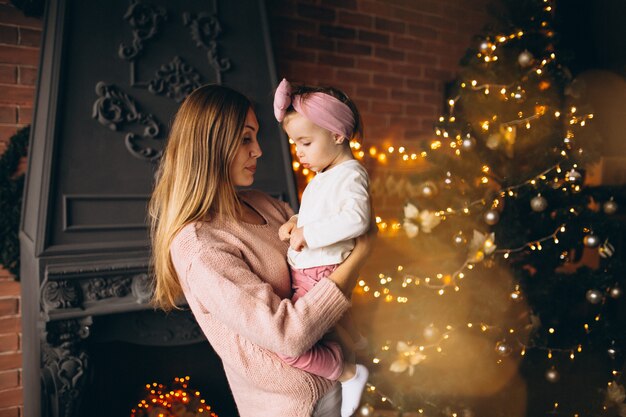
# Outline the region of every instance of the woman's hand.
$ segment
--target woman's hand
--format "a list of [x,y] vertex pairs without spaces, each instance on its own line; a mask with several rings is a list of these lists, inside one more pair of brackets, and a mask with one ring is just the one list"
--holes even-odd
[[355,246],[350,255],[337,268],[329,277],[349,299],[356,284],[359,272],[372,251],[375,240],[378,230],[375,220],[372,214],[370,221],[370,225],[368,231],[364,234],[356,238]]

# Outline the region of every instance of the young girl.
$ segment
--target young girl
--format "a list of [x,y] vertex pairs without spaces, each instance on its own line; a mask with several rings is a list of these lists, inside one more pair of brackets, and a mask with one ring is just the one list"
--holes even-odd
[[[275,115],[287,134],[295,143],[299,160],[303,167],[315,171],[316,175],[303,192],[299,214],[294,216],[279,229],[280,240],[289,240],[288,261],[292,271],[293,301],[306,294],[320,279],[328,276],[350,253],[354,247],[354,239],[367,231],[370,223],[370,206],[367,171],[353,157],[349,143],[351,139],[360,135],[362,130],[359,113],[354,104],[344,93],[333,88],[322,88],[301,86],[293,87],[284,78],[276,91],[274,102]],[[303,355],[296,357],[280,357],[292,366],[326,378],[340,381],[342,386],[342,417],[351,416],[358,407],[363,389],[367,381],[368,371],[363,365],[345,361],[341,347],[335,342],[321,341]],[[338,326],[349,333],[352,347],[363,345],[365,340],[356,330],[348,312]]]

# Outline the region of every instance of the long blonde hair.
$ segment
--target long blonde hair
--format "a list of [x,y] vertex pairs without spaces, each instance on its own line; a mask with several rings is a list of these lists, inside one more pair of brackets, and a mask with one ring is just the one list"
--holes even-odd
[[205,85],[192,92],[181,105],[175,117],[158,171],[154,190],[149,205],[151,225],[152,260],[151,264],[154,277],[153,305],[167,311],[173,309],[182,296],[182,290],[170,254],[170,247],[175,236],[187,224],[214,216],[237,217],[241,209],[230,174],[230,166],[239,147],[247,113],[251,106],[250,101],[237,91],[218,85]]

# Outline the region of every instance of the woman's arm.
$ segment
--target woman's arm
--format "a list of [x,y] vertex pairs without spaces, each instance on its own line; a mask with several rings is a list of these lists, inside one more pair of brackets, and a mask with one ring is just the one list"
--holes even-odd
[[[199,307],[194,310],[194,315],[205,314],[216,318],[232,331],[260,346],[272,351],[290,356],[298,356],[307,350],[323,336],[341,317],[351,304],[344,294],[333,282],[327,279],[321,281],[295,304],[289,299],[282,299],[274,293],[273,288],[252,272],[237,249],[227,244],[215,244],[208,248],[203,248],[191,261],[185,273],[179,272],[186,298],[193,297]],[[347,277],[339,280],[349,285]]]
[[351,298],[352,292],[356,284],[360,270],[371,252],[377,232],[377,228],[373,215],[371,217],[369,230],[364,234],[356,238],[356,244],[350,255],[335,270],[328,278],[335,283],[347,298]]

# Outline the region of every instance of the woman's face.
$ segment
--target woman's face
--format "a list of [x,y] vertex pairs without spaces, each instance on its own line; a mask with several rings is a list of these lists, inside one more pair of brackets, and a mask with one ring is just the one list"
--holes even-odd
[[253,110],[249,108],[245,121],[245,123],[239,147],[230,167],[230,175],[235,186],[250,186],[253,182],[257,164],[257,160],[262,154],[257,138],[259,127],[256,116]]

